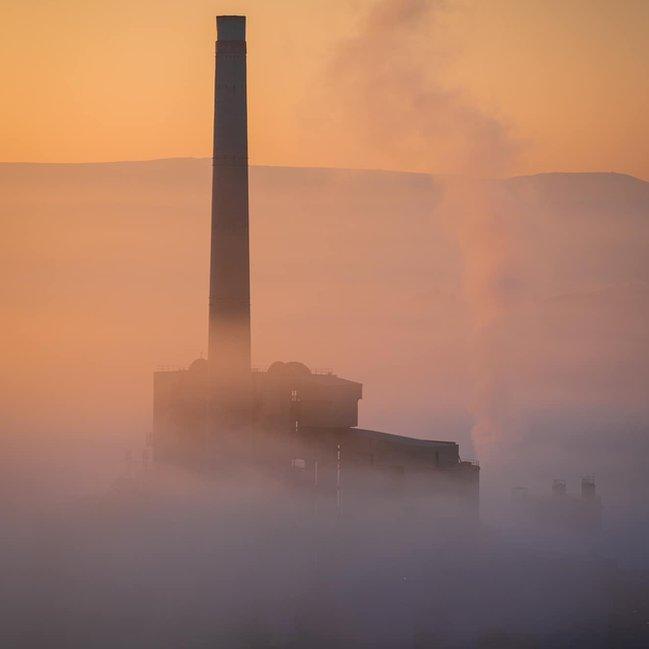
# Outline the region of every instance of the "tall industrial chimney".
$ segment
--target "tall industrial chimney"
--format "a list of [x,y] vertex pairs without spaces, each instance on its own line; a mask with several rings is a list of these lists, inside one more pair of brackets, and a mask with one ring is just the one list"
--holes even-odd
[[245,16],[217,16],[212,194],[208,361],[211,381],[222,397],[237,399],[249,386],[251,369],[249,239],[248,193],[247,101]]

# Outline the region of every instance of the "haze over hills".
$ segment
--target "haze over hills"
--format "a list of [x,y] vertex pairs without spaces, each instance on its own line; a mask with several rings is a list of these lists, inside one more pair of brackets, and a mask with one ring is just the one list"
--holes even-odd
[[[571,451],[552,460],[555,471],[614,471],[647,447],[646,388],[649,372],[649,183],[619,174],[551,174],[487,181],[382,171],[255,167],[251,168],[251,224],[253,312],[253,363],[263,366],[277,359],[301,361],[365,383],[361,425],[421,437],[458,440],[469,457],[471,429],[477,417],[499,429],[493,440],[504,460],[524,449],[540,464],[548,447],[562,444]],[[202,158],[99,164],[0,164],[0,191],[3,210],[2,257],[7,265],[1,286],[5,317],[1,403],[8,432],[56,431],[64,436],[122,440],[136,446],[150,427],[151,371],[158,365],[186,365],[206,350],[209,238],[210,161]],[[586,438],[594,450],[585,456]]]

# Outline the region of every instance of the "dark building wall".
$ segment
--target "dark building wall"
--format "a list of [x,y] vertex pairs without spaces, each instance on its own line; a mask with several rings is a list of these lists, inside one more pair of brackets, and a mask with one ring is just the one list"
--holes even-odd
[[322,428],[329,427],[348,428],[358,425],[358,402],[362,395],[362,384],[341,378],[331,373],[313,373],[302,363],[292,362],[286,363],[276,362],[265,372],[255,372],[253,378],[256,420],[261,422],[266,426],[273,424],[286,429],[293,429],[297,426]]

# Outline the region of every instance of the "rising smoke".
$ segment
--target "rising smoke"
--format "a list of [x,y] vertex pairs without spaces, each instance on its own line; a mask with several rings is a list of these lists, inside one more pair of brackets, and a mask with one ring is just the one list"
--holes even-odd
[[505,323],[512,309],[516,309],[528,289],[522,266],[518,262],[515,240],[516,219],[503,193],[487,181],[466,182],[452,176],[470,177],[499,176],[510,168],[520,147],[511,137],[505,124],[482,110],[459,92],[448,87],[440,78],[451,54],[436,42],[445,13],[458,8],[437,0],[384,0],[375,4],[362,21],[357,35],[340,46],[328,71],[331,86],[336,88],[344,118],[353,122],[353,130],[383,167],[431,171],[444,176],[444,198],[437,206],[435,217],[454,233],[462,253],[464,292],[471,313],[470,368],[473,378],[473,393],[469,400],[474,419],[472,438],[476,453],[484,462],[497,444],[500,453],[520,425],[508,397],[507,380],[501,363],[506,342]]
[[443,20],[447,12],[460,10],[455,5],[439,0],[382,0],[372,5],[368,14],[360,18],[357,35],[339,44],[326,71],[324,85],[333,95],[324,105],[337,107],[337,118],[346,125],[344,132],[359,139],[358,144],[378,168],[395,168],[439,174],[499,175],[508,169],[518,148],[502,121],[484,112],[467,97],[442,80],[452,54],[443,30]]

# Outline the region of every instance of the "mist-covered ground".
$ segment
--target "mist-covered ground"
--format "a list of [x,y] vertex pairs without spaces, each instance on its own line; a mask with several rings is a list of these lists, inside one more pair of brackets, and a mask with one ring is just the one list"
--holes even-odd
[[14,498],[10,507],[3,501],[3,532],[0,544],[3,566],[1,643],[13,647],[280,647],[285,648],[434,647],[644,647],[648,637],[649,596],[646,566],[622,567],[608,545],[605,533],[538,527],[533,531],[516,525],[503,508],[499,524],[473,521],[458,509],[457,520],[422,516],[417,509],[394,500],[369,500],[365,507],[332,515],[316,514],[309,496],[297,494],[279,483],[245,472],[209,480],[159,467],[143,467],[125,464],[110,487],[92,495],[61,498],[43,496],[36,502]]
[[[365,383],[360,423],[365,427],[421,437],[459,441],[462,455],[482,461],[483,526],[478,534],[448,536],[431,525],[410,532],[398,513],[388,508],[359,532],[352,523],[322,531],[326,545],[346,544],[351,554],[320,555],[296,524],[283,489],[215,483],[135,471],[127,479],[127,451],[135,465],[151,423],[151,372],[159,365],[185,366],[205,350],[208,282],[210,161],[189,159],[90,165],[1,165],[3,365],[0,373],[2,538],[4,632],[10,646],[331,646],[347,632],[353,646],[443,646],[632,646],[643,623],[637,584],[647,567],[649,415],[645,401],[649,375],[649,184],[617,174],[557,174],[489,181],[390,172],[256,167],[251,169],[251,222],[254,364],[264,366],[275,360],[298,360]],[[546,493],[553,478],[565,478],[573,494],[584,474],[594,474],[604,504],[603,531],[591,540],[517,536],[508,524],[508,491],[519,484]],[[610,632],[611,610],[627,612],[639,626],[617,620],[616,626],[636,629],[624,641]]]

